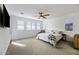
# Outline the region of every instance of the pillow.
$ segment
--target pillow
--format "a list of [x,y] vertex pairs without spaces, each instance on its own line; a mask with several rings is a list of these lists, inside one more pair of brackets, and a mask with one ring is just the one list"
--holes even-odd
[[58,34],[58,31],[54,30],[50,31],[54,34]]
[[56,34],[63,34],[63,32],[62,31],[52,30],[51,33]]

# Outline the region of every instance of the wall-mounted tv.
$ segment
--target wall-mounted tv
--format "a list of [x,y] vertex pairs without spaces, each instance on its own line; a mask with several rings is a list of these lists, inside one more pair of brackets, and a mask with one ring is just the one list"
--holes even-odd
[[0,5],[0,27],[3,27],[3,12],[2,5]]
[[3,27],[10,27],[10,17],[8,12],[4,4],[3,3],[2,8],[0,5],[0,12],[1,10],[0,17],[0,26]]

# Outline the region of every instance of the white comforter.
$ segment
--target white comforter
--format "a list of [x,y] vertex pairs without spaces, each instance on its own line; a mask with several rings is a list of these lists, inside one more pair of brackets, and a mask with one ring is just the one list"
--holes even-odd
[[54,35],[56,39],[54,40],[52,40],[48,39],[49,33],[41,33],[39,34],[38,34],[36,38],[42,40],[43,40],[50,43],[51,44],[53,44],[53,46],[56,46],[56,44],[62,37],[62,35],[60,34],[51,34]]

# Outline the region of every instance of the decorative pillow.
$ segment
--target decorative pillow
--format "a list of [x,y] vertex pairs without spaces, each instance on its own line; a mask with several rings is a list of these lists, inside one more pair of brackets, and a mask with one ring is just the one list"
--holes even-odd
[[63,34],[63,31],[52,30],[51,33],[52,34]]
[[58,34],[58,31],[54,30],[50,31],[54,34]]
[[49,40],[54,40],[55,38],[55,36],[51,34],[49,34],[48,37]]

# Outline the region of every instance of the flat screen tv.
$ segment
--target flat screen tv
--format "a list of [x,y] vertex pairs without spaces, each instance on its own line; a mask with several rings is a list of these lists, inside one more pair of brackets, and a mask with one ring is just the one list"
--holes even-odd
[[10,17],[8,12],[4,4],[3,3],[2,8],[0,8],[1,9],[0,18],[0,26],[3,27],[10,27]]
[[2,5],[0,5],[0,27],[3,27],[3,16]]

